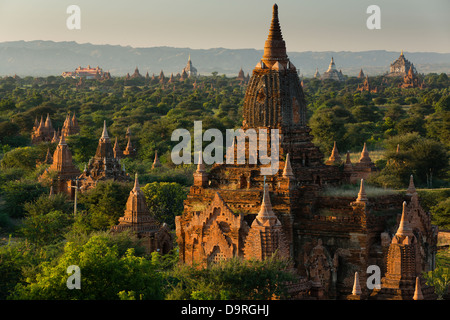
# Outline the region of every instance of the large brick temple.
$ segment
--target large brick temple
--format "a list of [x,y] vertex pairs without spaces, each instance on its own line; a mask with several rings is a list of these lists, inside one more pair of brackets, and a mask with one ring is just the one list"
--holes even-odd
[[[176,217],[176,231],[180,260],[185,263],[203,266],[222,260],[237,257],[248,259],[264,259],[275,253],[291,258],[302,283],[302,291],[296,298],[322,297],[326,299],[346,299],[352,292],[357,272],[363,296],[371,296],[365,284],[368,276],[367,269],[370,265],[379,266],[384,278],[382,286],[389,285],[389,290],[382,289],[377,296],[381,299],[395,299],[395,285],[402,286],[402,299],[411,299],[415,288],[414,278],[420,276],[422,271],[433,270],[437,238],[437,229],[431,225],[430,215],[422,209],[412,181],[406,195],[399,193],[375,196],[365,191],[364,180],[375,169],[365,145],[359,163],[352,164],[348,156],[346,161],[342,161],[336,148],[326,165],[322,152],[312,142],[313,138],[307,125],[305,96],[295,67],[288,57],[278,18],[278,7],[274,4],[271,24],[262,59],[256,65],[248,84],[245,97],[242,129],[269,130],[278,129],[280,133],[279,170],[275,174],[263,176],[261,172],[262,164],[249,163],[249,149],[246,147],[246,163],[214,164],[208,173],[200,155],[197,170],[194,174],[194,184],[190,189],[182,215]],[[350,183],[360,184],[360,192],[352,196],[329,196],[324,191],[330,187],[336,187]],[[414,238],[395,237],[403,213],[404,217],[409,223]],[[415,268],[408,267],[408,280],[401,281],[404,256],[414,251]],[[409,243],[414,241],[414,248],[404,251],[391,247],[391,243]],[[426,291],[425,284],[421,281],[422,288]],[[396,266],[387,270],[390,265]]]

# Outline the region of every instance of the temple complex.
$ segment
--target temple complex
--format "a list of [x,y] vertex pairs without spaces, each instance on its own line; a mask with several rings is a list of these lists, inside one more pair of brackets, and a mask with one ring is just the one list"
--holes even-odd
[[48,113],[45,121],[44,123],[43,116],[41,116],[40,122],[38,122],[36,117],[35,122],[32,131],[31,140],[33,144],[36,144],[42,142],[51,142],[55,134],[55,130],[53,127],[49,114]]
[[424,86],[417,75],[414,71],[413,67],[410,67],[407,74],[403,77],[403,83],[399,86],[402,88],[414,88],[418,87],[420,88],[424,88]]
[[366,78],[365,77],[364,73],[362,69],[363,68],[361,68],[359,73],[357,77],[357,78],[362,79]]
[[343,75],[342,72],[337,70],[334,62],[334,58],[332,56],[328,69],[322,74],[321,79],[324,80],[328,79],[338,81],[343,81],[345,80]]
[[425,280],[422,276],[422,272],[434,269],[434,260],[427,259],[430,252],[426,245],[428,244],[426,238],[429,237],[433,240],[433,235],[429,232],[432,230],[429,217],[423,210],[418,203],[418,196],[411,177],[411,181],[407,193],[410,197],[409,203],[403,201],[402,213],[398,228],[388,247],[386,273],[381,282],[381,288],[375,290],[371,295],[370,299],[395,300],[405,300],[418,299],[420,294],[420,299],[429,300],[437,299],[433,287],[426,285]]
[[68,114],[64,122],[63,127],[60,133],[66,137],[71,135],[80,133],[80,127],[76,118],[75,112],[72,117]]
[[368,75],[367,75],[362,85],[358,85],[357,90],[360,91],[365,91],[373,93],[377,93],[378,91],[378,87],[374,87],[370,84]]
[[197,75],[197,69],[193,66],[190,55],[189,56],[188,61],[186,66],[182,69],[182,75],[184,71],[185,74],[186,72],[187,77],[196,77]]
[[[207,170],[201,155],[194,157],[198,167],[194,175],[194,182],[184,203],[184,211],[175,221],[180,260],[185,263],[203,266],[234,257],[263,260],[276,253],[282,256],[289,256],[299,277],[298,284],[309,293],[309,297],[328,299],[345,299],[352,294],[356,271],[364,284],[366,279],[366,270],[371,265],[378,265],[386,277],[386,265],[392,228],[388,222],[396,219],[402,210],[402,203],[406,201],[413,232],[416,236],[420,254],[414,257],[422,266],[423,271],[433,270],[436,250],[437,232],[431,224],[431,216],[421,208],[418,196],[400,194],[374,195],[366,190],[364,180],[376,170],[365,144],[358,163],[352,164],[349,157],[343,162],[336,147],[326,165],[322,152],[312,142],[311,129],[307,126],[306,101],[296,68],[290,61],[287,55],[278,17],[278,6],[274,4],[271,24],[261,60],[257,62],[247,87],[243,107],[243,130],[254,129],[257,133],[268,132],[269,141],[262,140],[259,133],[258,144],[267,143],[267,154],[278,151],[278,170],[272,175],[261,173],[267,164],[249,161],[255,155],[249,146],[249,141],[234,143],[229,150],[245,150],[246,157],[244,163],[228,158],[225,164],[215,164]],[[360,184],[359,192],[353,196],[330,196],[325,192],[330,188],[337,188],[351,182]],[[270,140],[275,129],[280,130],[279,148]],[[335,70],[333,59],[329,69]]]
[[404,57],[403,50],[402,50],[400,55],[398,59],[396,59],[392,64],[391,62],[389,73],[385,76],[392,77],[403,77],[407,75],[408,71],[412,68],[412,73],[417,73],[417,71],[412,63]]
[[136,67],[134,72],[130,77],[130,79],[140,79],[144,78],[140,73],[138,69],[138,67]]
[[123,182],[129,181],[129,176],[121,166],[119,158],[115,157],[115,153],[108,134],[105,120],[102,134],[97,147],[96,153],[93,158],[90,159],[88,165],[79,177],[81,191],[86,191],[92,188],[94,188],[99,181],[111,180]]
[[124,151],[122,152],[122,156],[127,157],[132,157],[136,155],[136,150],[133,146],[131,139],[131,132],[129,127],[128,126],[126,135],[127,141],[127,145]]
[[319,72],[317,67],[313,77],[316,79],[320,79],[321,77],[320,73]]
[[52,158],[50,167],[46,169],[40,179],[41,181],[47,177],[51,177],[53,181],[51,183],[53,187],[53,193],[63,193],[67,194],[71,198],[73,198],[74,192],[74,187],[76,183],[76,179],[80,172],[74,165],[72,161],[72,155],[66,142],[64,135],[61,135],[59,143],[54,153]]
[[147,254],[156,251],[162,254],[168,253],[172,248],[172,236],[168,227],[166,224],[159,224],[150,213],[147,206],[144,194],[140,188],[137,175],[136,173],[134,186],[130,193],[126,204],[126,208],[123,216],[119,219],[119,223],[111,228],[111,232],[121,232],[125,230],[130,230],[134,231],[144,246]]

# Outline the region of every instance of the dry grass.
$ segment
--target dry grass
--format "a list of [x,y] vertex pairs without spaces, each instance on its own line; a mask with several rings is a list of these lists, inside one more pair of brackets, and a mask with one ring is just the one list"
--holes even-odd
[[[359,184],[355,185],[349,185],[344,185],[337,187],[330,187],[325,189],[323,194],[326,196],[339,197],[357,197],[360,188]],[[365,190],[368,197],[374,197],[394,194],[398,192],[392,189],[386,189],[372,186],[365,184]]]

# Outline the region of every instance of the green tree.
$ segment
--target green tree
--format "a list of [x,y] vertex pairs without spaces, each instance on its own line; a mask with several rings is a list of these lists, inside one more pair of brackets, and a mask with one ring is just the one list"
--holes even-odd
[[0,192],[3,199],[3,203],[1,206],[1,210],[6,213],[9,217],[14,218],[19,218],[23,217],[24,213],[24,207],[25,203],[32,201],[37,198],[44,193],[48,193],[48,189],[44,187],[38,182],[31,180],[24,179],[22,180],[10,181],[0,186]]
[[442,300],[448,289],[450,282],[450,268],[438,267],[432,271],[424,272],[423,275],[426,280],[426,284],[434,287],[434,288],[439,300]]
[[432,219],[433,223],[443,229],[450,229],[450,198],[448,198],[444,200],[439,202],[434,206],[430,208],[430,210],[432,214]]
[[87,212],[86,221],[85,221],[87,229],[98,230],[105,230],[118,223],[118,219],[124,214],[125,207],[132,185],[131,183],[122,183],[116,182],[109,180],[111,181],[102,181],[97,184],[95,188],[91,189],[84,193],[79,194],[78,203],[80,207],[80,212],[84,208]]
[[161,223],[167,223],[171,229],[175,227],[175,216],[180,215],[184,208],[183,203],[187,195],[187,191],[185,187],[175,182],[153,182],[147,184],[141,188],[145,196],[150,213]]
[[40,246],[54,243],[64,239],[64,234],[68,231],[72,221],[72,217],[61,211],[54,210],[45,214],[31,215],[26,216],[20,228],[20,233],[32,243]]
[[[91,237],[87,243],[80,245],[70,242],[65,245],[63,255],[53,263],[43,262],[40,266],[40,272],[35,279],[27,279],[25,284],[18,284],[10,298],[15,299],[50,300],[117,300],[123,296],[122,291],[133,292],[136,296],[145,299],[162,299],[162,279],[160,274],[156,272],[155,267],[151,262],[142,257],[137,257],[134,253],[134,249],[128,249],[123,256],[119,255],[117,245],[110,246],[107,238],[98,235]],[[80,267],[80,279],[81,289],[68,289],[67,284],[68,279],[67,268],[72,265]]]
[[207,268],[197,268],[194,266],[178,265],[165,276],[172,280],[166,285],[167,289],[166,299],[207,300],[264,300],[272,298],[276,296],[282,299],[287,297],[287,290],[286,283],[294,279],[293,275],[289,270],[289,262],[273,257],[263,261],[249,260],[244,260],[239,258],[229,259],[212,265]]

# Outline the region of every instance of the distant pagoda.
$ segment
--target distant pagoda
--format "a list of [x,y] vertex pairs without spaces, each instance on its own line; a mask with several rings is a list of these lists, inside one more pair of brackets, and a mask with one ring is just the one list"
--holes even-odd
[[407,76],[408,71],[412,68],[412,73],[417,73],[417,71],[413,64],[408,60],[406,59],[402,50],[400,55],[390,66],[390,70],[388,74],[386,75],[389,77],[402,77]]
[[188,61],[186,66],[183,68],[182,73],[185,72],[188,78],[189,77],[193,77],[197,76],[197,69],[193,66],[190,55],[189,56]]
[[322,75],[321,79],[323,80],[330,79],[330,80],[343,81],[345,80],[343,75],[342,72],[337,70],[334,62],[334,58],[332,56],[328,69]]

